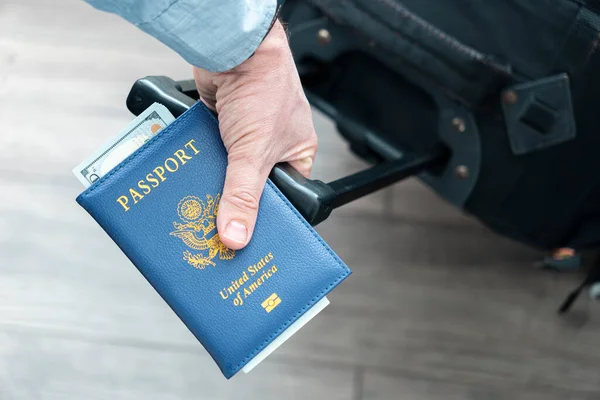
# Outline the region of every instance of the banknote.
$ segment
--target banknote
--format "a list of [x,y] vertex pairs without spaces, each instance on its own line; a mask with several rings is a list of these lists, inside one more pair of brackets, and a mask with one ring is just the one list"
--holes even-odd
[[126,127],[101,148],[73,169],[73,172],[80,182],[87,188],[115,167],[122,161],[176,119],[164,106],[158,103],[154,103],[136,118]]

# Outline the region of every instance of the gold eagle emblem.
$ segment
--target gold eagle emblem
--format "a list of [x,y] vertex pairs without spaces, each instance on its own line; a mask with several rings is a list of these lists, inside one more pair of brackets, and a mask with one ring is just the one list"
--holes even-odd
[[220,193],[216,197],[206,194],[206,202],[195,196],[187,196],[180,200],[177,209],[178,215],[181,221],[172,223],[175,229],[170,235],[177,237],[188,247],[198,252],[194,254],[187,250],[183,253],[183,259],[195,268],[202,269],[208,266],[217,266],[213,260],[217,256],[222,260],[227,260],[232,259],[235,255],[235,251],[230,249],[223,245],[216,230],[216,220],[220,198]]

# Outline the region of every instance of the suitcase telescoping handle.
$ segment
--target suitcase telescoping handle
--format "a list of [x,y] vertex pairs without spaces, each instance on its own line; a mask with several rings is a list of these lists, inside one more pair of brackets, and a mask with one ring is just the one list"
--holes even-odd
[[[290,201],[309,223],[314,226],[328,218],[332,210],[408,177],[413,176],[444,163],[447,158],[446,150],[440,148],[436,148],[425,154],[405,154],[400,158],[378,164],[370,168],[329,183],[305,178],[287,163],[282,163],[275,166],[269,176],[272,181]],[[196,103],[198,97],[193,81],[184,81],[176,82],[164,76],[149,76],[135,82],[127,99],[127,107],[133,114],[138,115],[155,102],[160,103],[167,107],[174,116],[178,117]]]

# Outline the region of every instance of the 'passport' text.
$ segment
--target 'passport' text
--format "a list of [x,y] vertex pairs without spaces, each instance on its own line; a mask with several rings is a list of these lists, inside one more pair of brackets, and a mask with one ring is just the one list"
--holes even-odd
[[138,181],[136,186],[129,189],[128,193],[117,198],[116,202],[121,205],[125,212],[129,211],[132,206],[136,204],[148,195],[162,183],[167,180],[168,174],[177,172],[179,169],[200,152],[194,145],[195,140],[191,140],[182,147],[185,147],[174,152],[172,157],[167,158],[162,164],[156,167],[142,179]]

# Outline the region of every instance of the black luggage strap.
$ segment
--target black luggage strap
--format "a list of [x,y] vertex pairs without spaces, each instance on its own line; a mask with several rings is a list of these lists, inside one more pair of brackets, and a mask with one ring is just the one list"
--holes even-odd
[[563,314],[569,311],[584,289],[593,285],[600,282],[600,259],[599,257],[591,267],[586,277],[579,286],[568,295],[558,310],[559,314]]
[[562,50],[559,54],[554,65],[555,70],[561,70],[568,73],[571,78],[582,72],[588,64],[591,58],[596,52],[600,50],[600,0],[587,0],[586,6],[580,9],[572,28],[566,40]]

